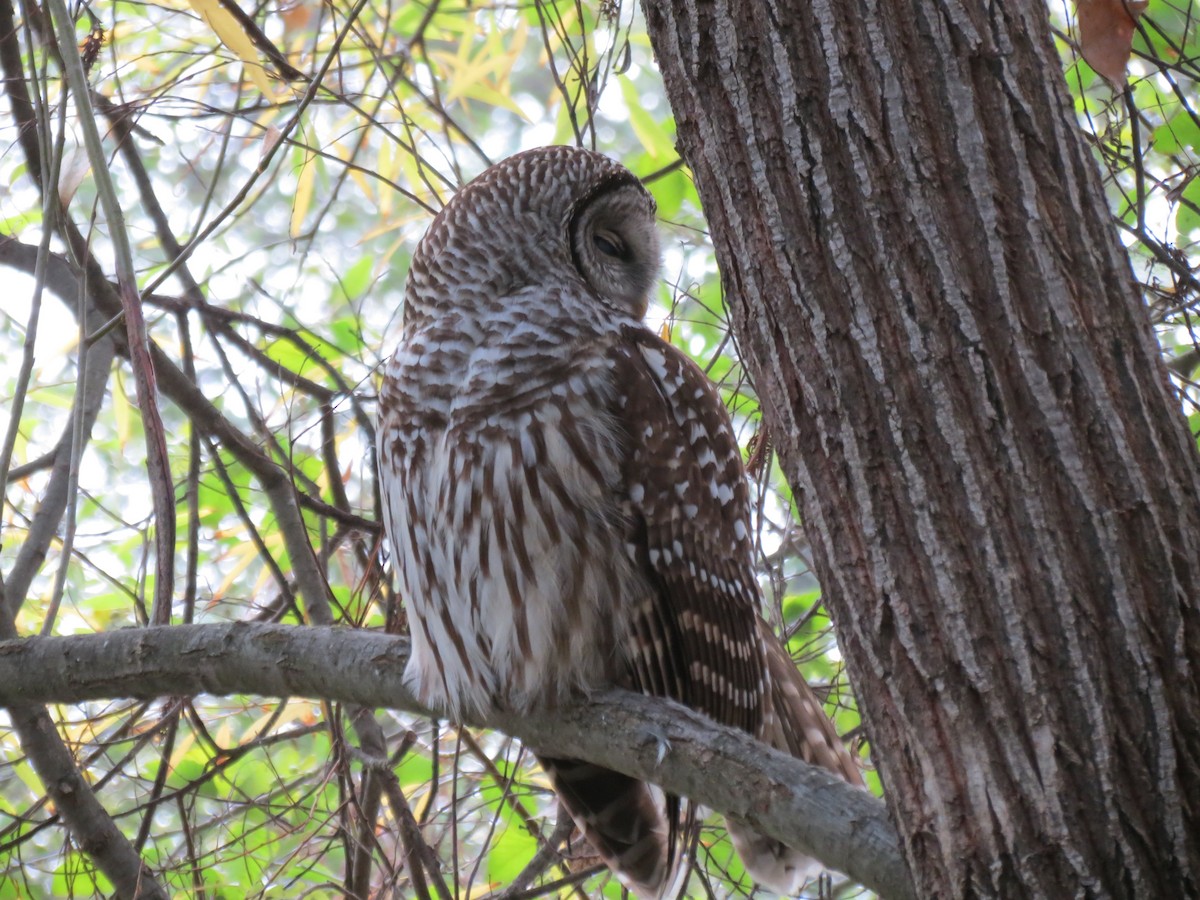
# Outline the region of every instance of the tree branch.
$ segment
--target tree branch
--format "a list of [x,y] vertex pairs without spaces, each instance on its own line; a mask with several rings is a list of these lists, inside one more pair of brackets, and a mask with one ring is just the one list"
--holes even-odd
[[[285,472],[231,421],[225,417],[197,386],[166,354],[156,343],[151,342],[150,351],[160,390],[202,431],[216,439],[261,482],[269,494],[272,487],[277,485],[291,492],[305,509],[368,533],[378,532],[378,524],[295,489]],[[67,304],[72,314],[77,312],[73,300],[78,294],[81,275],[75,267],[60,256],[50,253],[46,274],[46,287]],[[0,233],[0,265],[32,274],[36,260],[37,247],[19,241],[10,235]],[[88,278],[89,299],[104,316],[110,318],[121,313],[120,301],[116,286],[107,281],[101,272],[93,271]],[[116,331],[112,334],[119,356],[129,359],[129,349],[122,333]],[[285,495],[271,496],[272,501],[290,502]]]
[[121,203],[108,168],[108,161],[90,99],[90,89],[80,55],[76,52],[75,21],[64,0],[46,0],[58,42],[62,74],[70,88],[77,114],[76,121],[82,134],[99,203],[103,209],[115,263],[120,301],[128,338],[129,355],[147,449],[146,466],[155,517],[155,595],[152,608],[152,622],[163,623],[169,622],[174,583],[175,511],[173,484],[154,368],[150,355],[150,343],[136,281],[135,267]]
[[[48,712],[34,701],[14,697],[6,705],[14,729],[25,753],[60,815],[80,847],[116,887],[117,896],[131,900],[166,900],[167,894],[131,844],[120,831],[77,766],[72,752],[63,741]],[[5,599],[5,585],[0,582],[0,647],[23,644],[16,636],[13,619]]]
[[[888,898],[914,897],[896,834],[880,801],[805,763],[772,750],[742,732],[721,726],[676,704],[621,691],[608,691],[552,712],[527,716],[500,713],[483,724],[513,735],[544,753],[581,758],[649,781],[749,823],[766,834],[781,839]],[[72,637],[40,637],[0,642],[0,705],[21,702],[75,702],[123,697],[150,698],[163,695],[234,694],[317,697],[370,707],[385,707],[430,716],[402,683],[409,645],[404,638],[346,628],[298,627],[240,623],[146,628]]]
[[[72,457],[82,452],[82,447],[76,448],[76,423],[79,419],[81,443],[86,444],[107,392],[109,375],[115,352],[113,341],[106,337],[93,344],[88,352],[81,381],[82,387],[75,396],[72,409],[54,453],[53,469],[45,492],[17,552],[17,556],[7,576],[6,594],[10,615],[15,618],[25,600],[31,583],[45,561],[51,544],[58,533],[71,493],[75,488],[70,472]],[[94,325],[96,320],[89,316],[88,325]]]

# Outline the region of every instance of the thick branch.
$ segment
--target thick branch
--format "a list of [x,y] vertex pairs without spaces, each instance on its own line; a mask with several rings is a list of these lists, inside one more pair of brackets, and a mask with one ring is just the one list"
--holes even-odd
[[[485,723],[515,736],[546,753],[582,758],[659,784],[722,812],[744,819],[763,832],[792,844],[885,896],[899,898],[913,896],[895,833],[879,800],[832,777],[822,770],[771,750],[740,731],[720,726],[676,704],[613,690],[551,713],[531,716],[497,715]],[[373,632],[336,628],[238,624],[129,629],[105,634],[0,642],[0,705],[21,701],[60,702],[205,693],[319,697],[369,707],[386,707],[427,715],[402,682],[409,646],[405,639]]]

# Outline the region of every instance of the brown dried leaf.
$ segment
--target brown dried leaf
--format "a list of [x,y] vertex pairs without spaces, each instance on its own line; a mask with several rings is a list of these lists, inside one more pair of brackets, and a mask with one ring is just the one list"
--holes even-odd
[[1124,83],[1126,66],[1131,53],[1132,37],[1136,20],[1146,9],[1149,0],[1077,0],[1077,14],[1080,50],[1084,58],[1092,68],[1112,83],[1119,85]]
[[313,17],[313,13],[318,4],[308,2],[308,0],[297,0],[280,8],[285,28],[285,33],[292,36],[304,31],[309,25]]

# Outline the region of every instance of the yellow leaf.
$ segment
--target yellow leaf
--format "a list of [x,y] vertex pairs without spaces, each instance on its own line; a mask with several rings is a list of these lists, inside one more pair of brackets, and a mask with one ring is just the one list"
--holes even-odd
[[[376,197],[376,192],[373,184],[369,181],[360,167],[347,167],[346,172],[357,185],[367,199],[374,201]],[[344,162],[352,162],[357,148],[350,148],[336,140],[327,150]]]
[[265,96],[270,97],[274,96],[274,88],[260,60],[259,54],[252,41],[235,17],[222,7],[217,0],[187,0],[193,9],[203,18],[219,39],[223,43],[244,63],[246,72],[250,78]]
[[274,125],[268,126],[263,134],[262,145],[260,149],[259,161],[260,163],[272,154],[283,137],[283,132]]
[[[381,235],[403,228],[407,224],[407,219],[387,219],[368,231],[360,238],[360,242],[364,243]],[[391,255],[406,239],[406,235],[402,233],[395,246],[389,249],[389,252],[382,254],[381,259],[388,259]],[[427,218],[423,221],[428,222]]]
[[402,177],[395,179],[398,184],[406,185],[419,196],[436,207],[444,205],[445,199],[434,193],[432,188],[427,188],[427,184],[432,181],[422,169],[427,165],[419,156],[409,152],[401,152],[396,155]]
[[[232,558],[233,562],[226,570],[226,577],[213,593],[213,602],[223,597],[241,574],[257,559],[258,551],[252,542],[248,538],[244,543],[240,544],[226,558]],[[240,532],[244,529],[238,528],[236,532]]]
[[312,200],[315,182],[315,176],[317,167],[311,156],[306,154],[305,160],[301,167],[295,195],[293,199],[289,234],[293,238],[297,238],[301,233],[304,220]]
[[[376,164],[376,171],[381,177],[394,182],[399,172],[399,165],[394,153],[394,146],[391,140],[385,138],[380,142]],[[389,186],[380,184],[379,189],[379,213],[385,217],[391,213],[395,193]]]
[[170,770],[174,770],[179,764],[191,751],[196,742],[195,734],[189,729],[180,729],[181,734],[179,734],[168,765]]
[[511,30],[493,29],[481,46],[477,44],[477,35],[470,32],[464,33],[455,54],[429,53],[431,57],[445,73],[443,79],[446,84],[444,96],[447,105],[456,100],[477,99],[494,106],[508,109],[528,121],[526,116],[512,99],[509,78],[512,70],[522,54],[528,35],[528,28],[523,20],[519,20]]
[[512,98],[507,89],[500,90],[492,87],[482,82],[478,82],[465,88],[461,93],[460,97],[475,99],[493,106],[509,110],[526,122],[532,123],[532,121]]
[[86,152],[80,147],[74,147],[65,157],[61,166],[61,172],[58,184],[58,191],[60,203],[65,207],[69,205],[77,190],[91,170],[90,163]]

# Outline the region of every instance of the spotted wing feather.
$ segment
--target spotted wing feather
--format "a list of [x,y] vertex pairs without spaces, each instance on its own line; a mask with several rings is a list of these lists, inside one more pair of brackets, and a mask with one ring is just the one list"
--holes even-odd
[[[637,687],[648,693],[672,697],[725,724],[745,729],[782,751],[832,771],[853,784],[862,785],[861,776],[816,697],[781,642],[762,619],[748,527],[750,512],[748,483],[727,412],[707,377],[689,358],[646,330],[629,330],[618,350],[619,409],[630,438],[623,471],[631,525],[628,550],[659,590],[632,611],[630,649]],[[762,883],[783,893],[796,893],[821,867],[808,857],[733,820],[729,831],[749,871]]]
[[764,650],[758,626],[758,590],[752,569],[748,529],[749,492],[729,417],[714,388],[699,368],[681,352],[645,329],[627,329],[616,348],[617,410],[629,443],[621,471],[631,530],[626,549],[657,589],[630,611],[631,645],[628,649],[636,687],[651,694],[671,697],[723,723],[757,733],[761,723],[765,665]]

